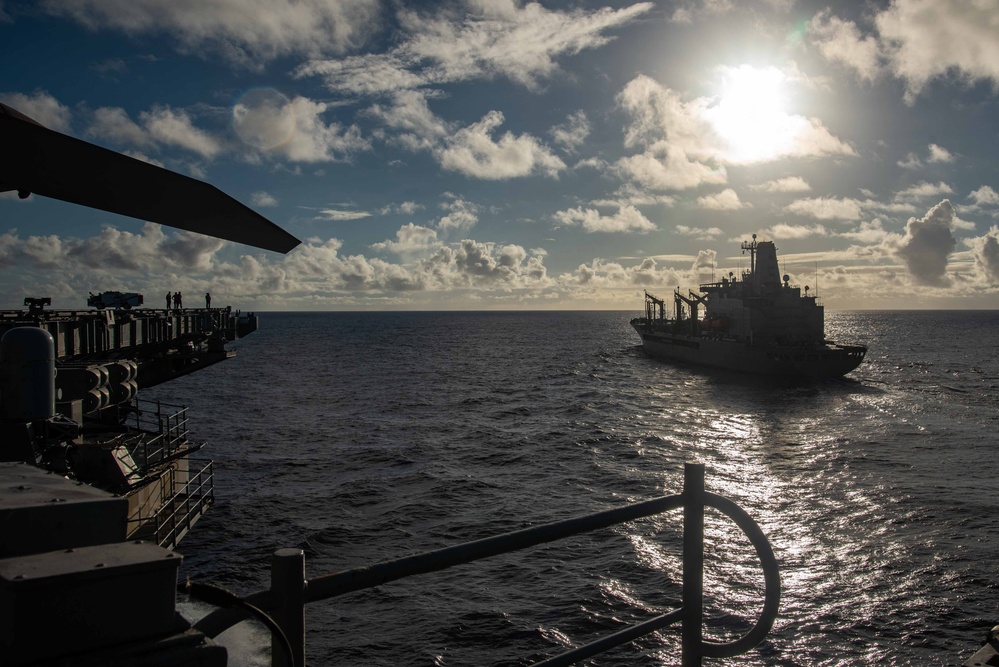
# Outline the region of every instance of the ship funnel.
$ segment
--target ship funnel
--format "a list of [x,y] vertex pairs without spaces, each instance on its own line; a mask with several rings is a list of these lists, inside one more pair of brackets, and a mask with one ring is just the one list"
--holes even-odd
[[775,244],[771,241],[762,241],[757,243],[756,252],[756,265],[753,277],[754,283],[754,288],[759,289],[775,288],[781,286],[781,276],[779,270]]

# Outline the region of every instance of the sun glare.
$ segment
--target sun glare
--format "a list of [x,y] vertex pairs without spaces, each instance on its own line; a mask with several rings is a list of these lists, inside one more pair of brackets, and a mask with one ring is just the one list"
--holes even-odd
[[766,161],[789,152],[795,133],[795,119],[786,110],[786,97],[784,87],[786,76],[775,67],[757,68],[746,64],[735,68],[725,68],[718,104],[706,110],[706,114],[714,129],[725,144],[724,149],[728,160],[744,163]]

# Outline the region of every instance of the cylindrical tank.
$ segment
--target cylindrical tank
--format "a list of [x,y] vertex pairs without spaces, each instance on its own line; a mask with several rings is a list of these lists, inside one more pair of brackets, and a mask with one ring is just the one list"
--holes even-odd
[[53,417],[55,413],[55,354],[53,336],[47,331],[38,327],[16,327],[6,332],[0,339],[0,421],[24,422],[42,420]]

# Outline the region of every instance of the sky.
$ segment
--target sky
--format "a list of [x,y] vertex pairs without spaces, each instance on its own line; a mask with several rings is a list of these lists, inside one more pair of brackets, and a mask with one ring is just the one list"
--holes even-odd
[[209,290],[215,306],[260,310],[643,309],[643,290],[663,297],[749,268],[739,245],[753,236],[776,243],[782,270],[830,309],[999,308],[999,0],[905,0],[827,4],[792,0],[643,2],[475,0],[419,3],[363,0],[0,0],[0,101],[58,131],[209,182],[304,241],[287,256],[41,197],[0,193],[0,308],[21,308],[24,297],[49,296],[54,308],[84,308],[88,292],[116,290],[144,293],[147,305],[159,307],[167,291],[182,291],[191,307]]

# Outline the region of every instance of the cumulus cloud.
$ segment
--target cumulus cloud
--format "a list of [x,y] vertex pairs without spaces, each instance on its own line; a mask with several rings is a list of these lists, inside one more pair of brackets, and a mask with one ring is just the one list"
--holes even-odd
[[929,156],[928,161],[932,163],[950,163],[954,161],[954,155],[944,148],[936,144],[929,144]]
[[901,201],[912,200],[917,200],[925,198],[934,197],[953,193],[953,190],[947,183],[941,182],[934,184],[924,181],[898,192],[894,196],[895,200]]
[[107,29],[119,30],[134,37],[150,33],[166,32],[175,38],[181,51],[207,56],[217,54],[232,61],[250,65],[288,55],[312,57],[341,53],[361,45],[379,25],[381,5],[377,0],[304,0],[297,2],[278,0],[255,0],[249,7],[244,0],[214,0],[210,3],[178,3],[171,0],[147,0],[140,2],[125,0],[87,0],[66,3],[59,0],[44,0],[42,8],[51,14],[72,19],[95,31]]
[[448,212],[437,222],[437,228],[446,232],[471,229],[478,221],[478,215],[479,207],[475,204],[450,193],[445,193],[445,200],[441,203],[440,207]]
[[101,107],[94,111],[90,124],[86,132],[88,136],[110,141],[117,145],[145,149],[156,146],[156,142],[148,131],[133,121],[125,110],[119,107]]
[[878,40],[872,36],[864,36],[854,22],[843,20],[831,15],[831,10],[825,9],[812,18],[808,26],[808,33],[824,57],[830,61],[839,63],[855,71],[860,78],[871,82],[876,78],[881,68],[881,50]]
[[697,198],[695,205],[699,208],[711,210],[729,211],[749,208],[751,205],[740,200],[737,193],[733,189],[729,188],[720,192],[704,196]]
[[[954,155],[946,149],[936,144],[929,144],[928,149],[928,154],[926,158],[926,163],[952,163],[955,159]],[[911,152],[907,154],[906,158],[897,162],[898,166],[907,169],[918,169],[924,167],[924,161],[915,153]]]
[[264,191],[259,191],[251,193],[251,202],[254,206],[261,207],[274,207],[278,205],[278,200],[272,195]]
[[859,220],[861,216],[861,204],[855,200],[847,198],[840,199],[820,197],[797,200],[784,208],[788,212],[811,217],[822,220]]
[[286,141],[273,147],[271,151],[292,161],[311,163],[349,160],[355,153],[370,149],[370,141],[361,136],[359,128],[354,125],[346,127],[337,122],[325,123],[322,116],[329,108],[327,104],[313,101],[303,97],[296,97],[290,101],[290,112],[293,119],[293,131]]
[[437,244],[437,234],[435,230],[409,223],[400,228],[396,233],[396,239],[373,244],[371,248],[377,250],[387,250],[401,255],[426,250]]
[[368,114],[378,119],[388,127],[399,132],[389,139],[410,150],[425,150],[433,148],[452,132],[452,128],[430,110],[426,94],[421,91],[405,90],[393,94],[390,104],[376,104],[367,110]]
[[159,225],[146,222],[140,233],[124,231],[111,226],[104,227],[98,235],[83,239],[71,237],[63,238],[55,235],[19,237],[13,230],[5,235],[1,246],[9,264],[21,260],[28,266],[61,274],[78,273],[92,273],[101,278],[120,272],[135,274],[147,271],[154,266],[165,272],[174,271],[205,271],[211,269],[215,255],[227,242],[211,237],[179,230],[167,236]]
[[532,89],[559,71],[556,59],[604,45],[612,38],[606,33],[631,22],[652,9],[652,3],[639,3],[617,10],[604,8],[589,12],[582,10],[551,10],[533,2],[522,6],[513,2],[474,2],[464,11],[455,11],[446,7],[425,13],[412,9],[401,9],[398,13],[402,36],[397,45],[385,54],[357,56],[341,59],[316,59],[296,69],[297,77],[320,76],[330,90],[351,95],[372,95],[431,85],[438,85],[483,78],[502,77]]
[[953,75],[967,82],[986,81],[999,86],[999,41],[995,37],[997,27],[995,8],[991,2],[940,3],[933,0],[895,0],[873,17],[873,34],[864,36],[855,23],[832,16],[829,10],[822,11],[809,23],[809,34],[825,58],[852,68],[863,79],[870,81],[883,72],[888,72],[906,83],[905,101],[911,104],[931,79]]
[[222,150],[220,143],[207,132],[195,127],[186,111],[173,109],[168,106],[157,106],[150,110],[140,113],[140,118],[153,139],[160,143],[179,147],[196,153],[206,158],[212,158]]
[[590,124],[584,112],[580,110],[568,116],[565,123],[552,128],[551,133],[553,140],[567,151],[572,152],[585,141],[589,134],[591,129]]
[[[625,147],[641,151],[621,159],[614,165],[618,174],[646,188],[677,190],[727,182],[726,165],[769,161],[789,157],[856,155],[852,147],[832,135],[818,120],[789,114],[777,108],[762,107],[755,110],[754,123],[747,123],[743,101],[724,97],[715,101],[705,98],[686,101],[676,92],[643,75],[631,80],[616,98],[617,103],[628,115],[629,121],[625,129]],[[746,66],[729,73],[740,80],[788,80],[785,74],[776,69],[758,70]],[[766,124],[768,141],[762,145],[752,133],[753,125]],[[745,99],[753,98],[746,90]]]
[[37,90],[31,94],[26,94],[15,92],[0,93],[0,101],[50,129],[64,133],[70,133],[71,110],[57,100],[48,92],[41,90]]
[[929,210],[923,218],[910,218],[907,223],[905,235],[898,243],[895,253],[906,265],[910,274],[918,284],[944,287],[949,285],[950,281],[945,274],[949,256],[957,244],[951,231],[955,216],[951,203],[945,199]]
[[574,271],[561,274],[557,279],[560,284],[576,287],[584,287],[592,289],[604,287],[611,288],[627,285],[649,288],[676,286],[684,282],[685,277],[671,267],[660,267],[653,258],[643,259],[638,265],[626,266],[618,262],[611,262],[598,258],[587,264],[580,264]]
[[971,192],[968,196],[976,206],[999,206],[999,194],[990,186],[984,185],[976,190]]
[[460,129],[435,151],[442,168],[461,173],[467,176],[487,180],[500,180],[526,176],[537,172],[550,177],[556,177],[567,165],[535,138],[526,134],[517,136],[507,132],[494,141],[492,134],[504,121],[504,115],[498,111],[491,111],[478,122]]
[[558,225],[571,226],[580,225],[587,233],[600,232],[634,232],[645,233],[658,229],[653,222],[649,220],[634,206],[627,205],[619,208],[616,213],[609,215],[603,215],[596,209],[575,208],[556,212],[553,217]]
[[971,240],[970,243],[975,261],[976,268],[983,281],[990,286],[996,286],[999,282],[999,227],[994,226],[987,235]]

